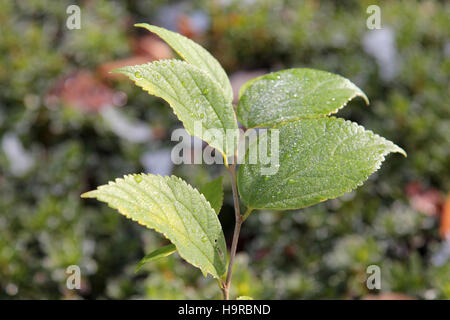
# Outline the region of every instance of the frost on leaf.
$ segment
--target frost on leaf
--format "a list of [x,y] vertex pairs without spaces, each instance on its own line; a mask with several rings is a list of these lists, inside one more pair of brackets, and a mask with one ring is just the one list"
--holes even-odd
[[123,215],[149,228],[164,234],[175,246],[180,256],[193,265],[201,269],[204,274],[209,273],[218,279],[225,273],[226,261],[226,244],[220,223],[215,212],[204,196],[181,179],[174,176],[164,177],[147,174],[134,174],[125,176],[82,195],[85,198],[95,198],[118,210]]
[[332,117],[298,120],[277,125],[271,130],[279,130],[279,167],[276,174],[268,176],[261,175],[261,164],[241,164],[238,175],[239,191],[243,201],[248,207],[256,209],[268,208],[281,210],[303,208],[329,199],[338,197],[360,186],[371,174],[379,169],[387,154],[397,152],[407,156],[403,150],[391,142],[367,130],[355,123]]
[[298,69],[289,69],[264,75],[249,81],[240,89],[240,100],[238,106],[238,118],[248,128],[270,126],[278,123],[300,119],[323,117],[335,113],[355,97],[362,97],[368,104],[368,98],[357,86],[347,79],[331,73],[318,70],[300,68]]

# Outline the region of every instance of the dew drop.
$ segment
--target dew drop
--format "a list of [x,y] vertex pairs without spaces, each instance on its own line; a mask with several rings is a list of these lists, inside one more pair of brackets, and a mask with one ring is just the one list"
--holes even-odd
[[134,178],[137,183],[140,183],[142,180],[142,176],[138,175],[135,175]]
[[138,71],[137,70],[134,74],[134,75],[137,79],[141,79],[142,77],[142,73]]

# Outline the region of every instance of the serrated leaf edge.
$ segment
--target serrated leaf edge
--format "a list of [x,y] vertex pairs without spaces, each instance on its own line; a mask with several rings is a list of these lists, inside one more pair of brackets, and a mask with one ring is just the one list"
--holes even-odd
[[[146,23],[138,23],[133,25],[136,27],[143,28],[156,35],[166,42],[176,53],[188,63],[194,66],[193,64],[186,61],[186,57],[181,52],[170,45],[167,40],[156,31],[151,29],[160,29],[165,32],[171,32],[188,40],[191,41],[197,45],[207,53],[220,65],[216,58],[208,51],[199,44],[192,40],[186,37],[181,34],[168,30],[164,28]],[[207,69],[208,67],[209,72],[204,71],[209,75],[210,75],[213,81],[216,82],[221,89],[223,93],[225,98],[231,103],[233,98],[232,93],[233,93],[231,83],[229,83],[229,79],[224,70],[224,74],[225,78],[228,82],[228,88],[223,87],[220,82],[213,78],[214,71],[214,66],[210,65],[209,61],[206,61]],[[228,89],[232,89],[228,93]]]
[[[360,187],[367,181],[369,177],[380,169],[382,164],[385,160],[387,155],[391,153],[399,153],[406,157],[408,156],[405,151],[391,141],[377,134],[372,131],[367,129],[355,122],[335,117],[327,117],[329,118],[339,120],[343,123],[349,123],[353,126],[370,134],[374,138],[378,138],[383,140],[391,144],[394,149],[385,151],[381,154],[380,159],[375,163],[373,172],[365,176],[360,182],[356,183],[356,187],[351,187],[338,194],[338,195],[331,198],[324,198],[317,203],[323,202],[330,199],[334,199],[342,196]],[[282,208],[274,207],[257,207],[251,206],[252,209],[266,209],[282,211],[289,210],[295,210],[305,208],[313,205],[307,205],[307,206]],[[274,129],[283,124],[279,123],[271,129]],[[244,200],[243,196],[241,200]],[[302,119],[296,120],[301,121]]]
[[[259,80],[263,79],[269,75],[274,75],[281,72],[287,72],[291,70],[303,70],[318,71],[327,73],[341,78],[358,91],[348,98],[346,102],[341,105],[327,114],[322,115],[308,116],[302,116],[286,120],[280,121],[274,121],[270,123],[266,123],[255,126],[250,126],[246,128],[259,128],[266,127],[270,128],[278,124],[284,123],[291,122],[303,119],[315,119],[327,117],[331,115],[335,114],[342,109],[352,100],[357,97],[361,97],[365,101],[366,105],[371,104],[366,94],[355,84],[350,80],[340,75],[329,72],[328,71],[309,68],[290,68],[274,72],[271,72],[257,77],[250,80],[243,85],[241,87],[239,91],[239,101],[247,89],[249,89],[253,84]],[[249,122],[246,119],[245,123]],[[275,78],[270,80],[276,80]]]
[[[206,72],[199,68],[194,65],[182,60],[176,59],[163,59],[155,61],[131,66],[122,67],[112,70],[111,73],[118,73],[123,74],[129,78],[137,86],[149,94],[162,99],[167,103],[168,103],[176,117],[180,120],[185,128],[186,128],[184,121],[180,117],[180,116],[172,105],[167,100],[148,89],[138,84],[139,80],[128,76],[131,73],[126,69],[130,67],[135,67],[139,66],[142,67],[153,64],[154,65],[158,64],[171,63],[176,63],[188,65],[204,75],[204,76],[208,77],[211,82],[219,86],[221,92],[223,91],[218,83]],[[217,117],[222,124],[225,130],[229,129],[224,127],[224,121],[219,115],[215,107],[215,105],[208,100]],[[224,149],[217,147],[213,147],[220,151],[224,157],[230,156],[233,154],[227,155]],[[233,118],[235,123],[237,124],[237,118],[233,108]],[[195,135],[190,132],[186,129],[193,137]],[[175,100],[179,100],[175,97],[171,97]],[[203,140],[202,137],[198,137]],[[178,102],[181,104],[183,102]]]
[[[132,174],[126,175],[122,178],[117,178],[113,181],[109,181],[107,185],[98,186],[97,189],[81,194],[81,198],[94,198],[98,199],[96,195],[104,186],[117,184],[119,180],[120,181],[124,181],[128,177],[142,176],[142,175],[146,176],[147,174],[144,173],[140,174]],[[146,225],[140,221],[132,217],[126,212],[121,208],[112,206],[106,203],[110,208],[118,210],[120,214],[124,215],[127,218],[147,228],[148,229],[152,229],[159,233],[161,233],[166,239],[170,240],[166,234],[162,231],[155,227],[150,227]],[[168,176],[154,175],[154,176],[165,179],[177,179],[184,184],[189,188],[200,195],[200,197],[204,199],[211,210],[215,213],[215,211],[205,197],[195,188],[189,184],[184,180],[174,175]],[[177,247],[178,254],[185,260],[192,265],[198,268],[202,271],[203,275],[205,275],[205,272],[210,273],[214,278],[220,279],[223,274],[221,276],[217,273],[206,268],[205,269],[191,261],[180,252]],[[205,255],[204,255],[213,267],[214,263]],[[203,251],[199,249],[200,253]],[[224,274],[226,269],[224,268]]]

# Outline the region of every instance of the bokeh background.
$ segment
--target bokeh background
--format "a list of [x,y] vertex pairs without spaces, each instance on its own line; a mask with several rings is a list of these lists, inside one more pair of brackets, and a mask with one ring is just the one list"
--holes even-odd
[[[366,92],[372,102],[369,108],[360,100],[353,101],[337,115],[357,122],[396,143],[407,151],[408,159],[392,154],[364,186],[342,197],[302,210],[282,212],[262,211],[253,213],[243,227],[233,282],[232,296],[243,295],[266,299],[324,299],[394,298],[450,299],[450,220],[450,106],[450,3],[446,1],[279,1],[273,0],[153,1],[50,1],[40,0],[18,1],[0,0],[0,299],[166,299],[221,298],[216,281],[184,262],[177,254],[147,265],[138,273],[133,272],[137,263],[146,253],[168,243],[162,236],[127,219],[103,204],[79,198],[80,194],[124,174],[140,172],[177,174],[196,187],[224,173],[222,166],[192,165],[170,165],[171,131],[182,126],[166,103],[147,94],[127,80],[107,73],[113,68],[173,57],[172,51],[156,37],[132,26],[137,22],[149,22],[181,33],[204,45],[223,65],[231,77],[235,90],[247,80],[263,73],[290,67],[311,67],[337,73],[350,79]],[[225,200],[220,219],[229,243],[234,222],[230,184],[228,176],[224,180]],[[83,288],[74,291],[66,288],[66,267],[73,264],[81,266]],[[367,265],[380,265],[383,283],[380,290],[368,290],[365,284]],[[366,8],[371,4],[380,5],[382,30],[368,30]],[[81,30],[68,30],[66,7],[77,3],[81,9]]]

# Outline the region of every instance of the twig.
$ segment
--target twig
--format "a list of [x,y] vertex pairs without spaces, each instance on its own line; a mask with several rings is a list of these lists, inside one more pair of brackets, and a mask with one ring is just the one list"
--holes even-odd
[[231,165],[229,166],[228,170],[231,177],[233,198],[234,202],[235,214],[235,224],[233,237],[231,249],[230,254],[230,260],[228,266],[227,274],[224,286],[222,290],[224,295],[225,300],[229,300],[229,291],[231,283],[231,279],[234,260],[236,253],[237,247],[241,226],[244,220],[242,215],[240,214],[239,201],[236,183],[235,171],[236,165],[236,161]]

